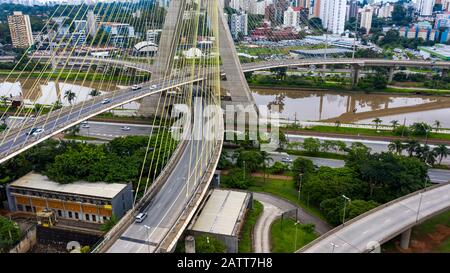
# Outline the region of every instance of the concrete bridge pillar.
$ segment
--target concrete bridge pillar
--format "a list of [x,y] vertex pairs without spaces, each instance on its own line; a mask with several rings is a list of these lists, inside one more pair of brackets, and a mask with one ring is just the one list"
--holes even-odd
[[410,244],[410,240],[411,234],[412,229],[411,228],[405,231],[401,234],[401,238],[400,247],[403,249],[408,249]]
[[189,235],[185,237],[185,253],[196,253],[195,248],[195,237],[191,235]]
[[388,82],[389,84],[392,83],[394,75],[395,69],[396,68],[392,67],[389,69],[389,73]]
[[360,66],[358,65],[353,65],[352,67],[351,74],[352,86],[354,86],[358,84],[360,75]]

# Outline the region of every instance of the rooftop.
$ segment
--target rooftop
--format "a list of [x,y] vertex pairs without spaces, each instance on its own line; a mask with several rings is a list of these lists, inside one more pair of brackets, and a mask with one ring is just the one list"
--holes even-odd
[[98,183],[86,182],[82,181],[69,184],[62,184],[54,182],[48,179],[48,177],[34,172],[31,172],[26,175],[20,178],[14,182],[9,185],[16,188],[23,188],[63,193],[77,195],[106,198],[110,199],[114,197],[119,193],[127,186],[126,184],[112,183],[96,182]]
[[236,230],[235,227],[240,221],[247,204],[246,200],[249,194],[250,193],[215,189],[193,225],[192,230],[196,231],[227,235],[235,235]]

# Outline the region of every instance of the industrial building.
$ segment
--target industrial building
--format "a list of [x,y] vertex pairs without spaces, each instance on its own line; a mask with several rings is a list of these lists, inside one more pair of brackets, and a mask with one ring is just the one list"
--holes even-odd
[[132,184],[106,183],[78,182],[67,184],[62,184],[51,181],[45,176],[37,173],[31,172],[12,183],[7,186],[6,191],[9,209],[13,211],[35,214],[44,211],[49,210],[54,212],[56,218],[62,218],[93,223],[103,223],[110,219],[113,214],[120,219],[128,210],[132,208],[133,201]]
[[214,189],[205,202],[204,206],[200,210],[190,225],[188,233],[195,236],[205,235],[213,237],[224,242],[228,253],[237,253],[240,232],[244,223],[245,217],[252,204],[252,194],[248,192],[230,190]]

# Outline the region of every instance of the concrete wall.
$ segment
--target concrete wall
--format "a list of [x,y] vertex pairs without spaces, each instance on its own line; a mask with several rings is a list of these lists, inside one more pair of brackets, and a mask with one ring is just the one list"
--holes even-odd
[[126,212],[132,208],[133,204],[133,198],[132,185],[130,182],[117,196],[113,198],[111,202],[113,209],[113,214],[117,216],[119,219],[123,216],[124,216]]
[[36,226],[34,226],[28,230],[25,235],[23,239],[13,248],[8,252],[10,253],[26,253],[36,244],[37,240],[37,231]]

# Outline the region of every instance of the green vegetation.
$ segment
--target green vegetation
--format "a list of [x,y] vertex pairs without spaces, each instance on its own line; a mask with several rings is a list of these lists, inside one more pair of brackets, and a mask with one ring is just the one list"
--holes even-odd
[[[135,190],[142,170],[142,165],[150,137],[140,136],[130,136],[121,138],[117,138],[106,144],[97,145],[68,141],[61,142],[54,140],[48,140],[9,160],[0,166],[0,183],[8,183],[17,179],[31,171],[46,174],[51,180],[62,183],[70,183],[80,180],[92,182],[125,183],[133,183]],[[169,133],[162,132],[150,138],[150,148],[148,152],[148,158],[155,154],[160,158],[152,164],[145,164],[142,176],[151,178],[156,177],[170,157],[176,144]]]
[[199,236],[195,238],[196,252],[197,253],[226,253],[226,249],[225,244],[221,241],[210,236]]
[[308,224],[297,224],[294,220],[287,218],[289,219],[279,219],[273,222],[271,229],[271,241],[272,247],[271,251],[275,253],[292,253],[296,251],[306,245],[312,241],[317,238],[317,236],[314,231],[314,225]]
[[436,226],[438,225],[442,225],[446,226],[450,228],[450,211],[447,211],[428,220],[417,226],[413,228],[413,233],[416,235],[424,235],[432,233],[436,231]]
[[255,200],[253,200],[252,207],[247,216],[247,218],[241,232],[241,237],[239,241],[239,253],[252,253],[252,245],[253,239],[252,241],[253,230],[257,220],[262,213],[263,211],[263,205],[259,202]]
[[99,140],[99,139],[94,137],[84,136],[74,135],[76,136],[70,135],[66,135],[65,134],[64,139],[72,140],[87,141],[92,141]]
[[0,217],[0,252],[4,252],[6,251],[21,239],[21,232],[19,227],[17,223],[5,217],[1,216]]
[[113,214],[110,219],[105,222],[100,228],[101,231],[106,232],[110,231],[118,222],[119,221],[117,217]]

